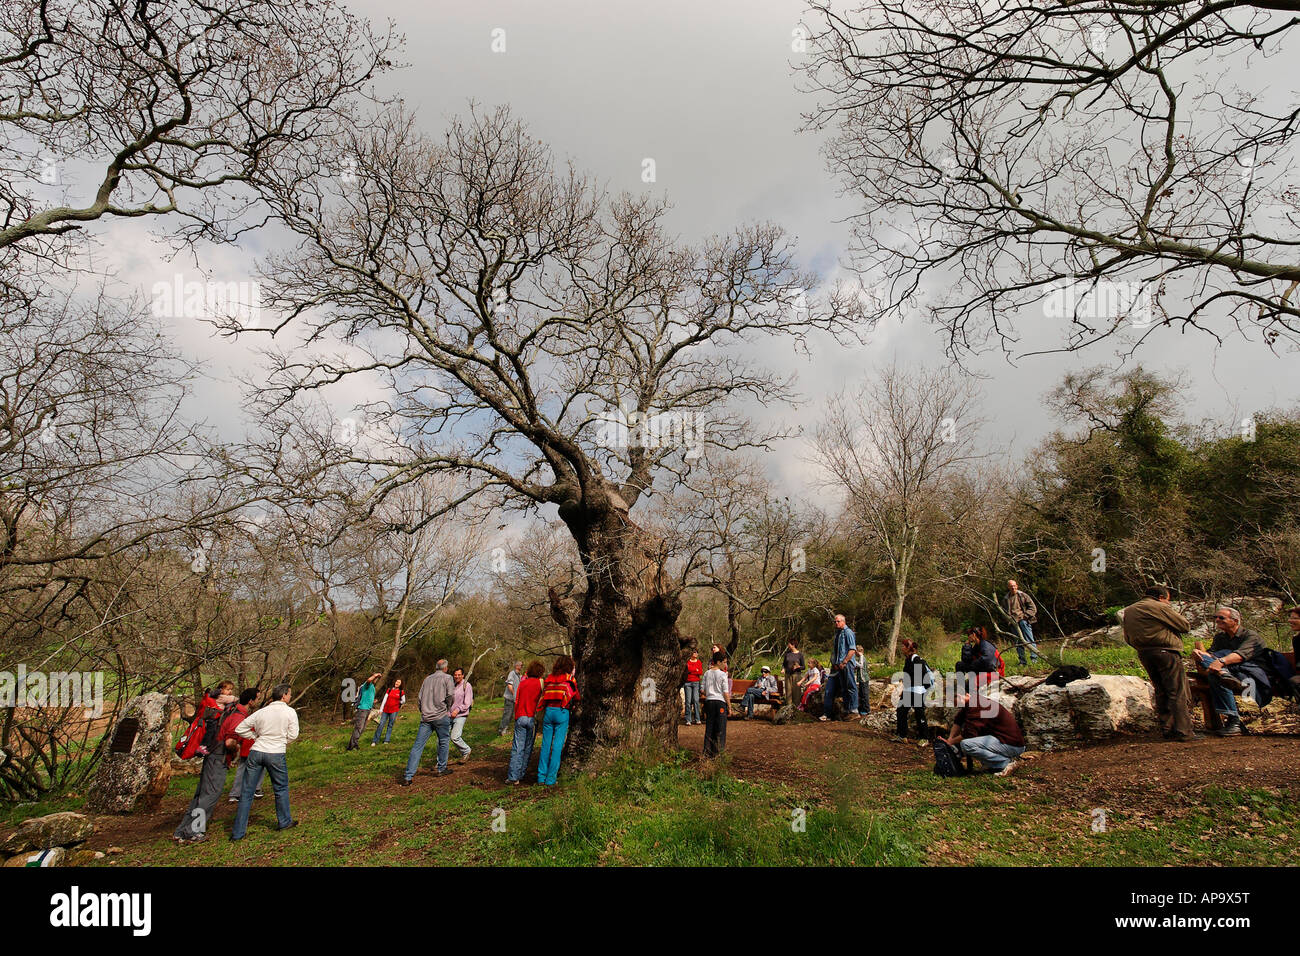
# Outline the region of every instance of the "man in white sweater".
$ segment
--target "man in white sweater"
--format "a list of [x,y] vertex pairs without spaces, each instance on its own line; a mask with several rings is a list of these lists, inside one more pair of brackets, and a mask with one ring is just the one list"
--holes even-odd
[[261,781],[264,770],[271,776],[278,828],[284,830],[298,825],[290,814],[288,773],[286,752],[288,744],[298,738],[299,722],[296,712],[288,705],[292,694],[289,685],[281,684],[272,689],[270,702],[243,720],[234,730],[238,735],[254,742],[247,759],[245,781],[230,838],[232,842],[244,838],[253,802],[253,795]]

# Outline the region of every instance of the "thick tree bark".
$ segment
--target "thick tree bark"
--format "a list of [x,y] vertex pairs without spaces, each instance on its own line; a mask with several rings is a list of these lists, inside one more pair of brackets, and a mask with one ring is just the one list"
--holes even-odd
[[571,726],[575,755],[581,760],[609,757],[629,748],[656,745],[672,748],[677,745],[678,709],[677,692],[684,664],[683,641],[675,625],[682,608],[679,593],[667,586],[655,554],[646,547],[645,533],[630,520],[625,509],[612,505],[597,508],[562,507],[559,514],[576,538],[585,570],[587,587],[579,606],[551,591],[551,613],[570,634],[580,695]]

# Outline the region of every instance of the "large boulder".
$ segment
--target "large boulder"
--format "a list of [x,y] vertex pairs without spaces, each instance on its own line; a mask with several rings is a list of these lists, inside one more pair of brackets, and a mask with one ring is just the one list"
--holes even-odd
[[[925,697],[927,720],[930,726],[947,730],[958,711],[957,697],[966,687],[957,674],[941,675]],[[862,724],[870,729],[892,733],[896,730],[896,711],[901,684],[891,684],[882,681],[879,694],[873,693],[870,712]],[[981,694],[1005,707],[1014,708],[1019,694],[1042,682],[1043,677],[1009,676],[1001,680],[995,680],[982,687]]]
[[1048,749],[1107,738],[1119,733],[1143,733],[1152,731],[1157,727],[1152,686],[1141,678],[1124,675],[1095,675],[1088,679],[1074,681],[1062,687],[1042,683],[1020,696],[1015,706],[1016,716],[1025,734],[1028,747],[1035,749]]
[[166,792],[171,770],[172,745],[170,727],[176,703],[167,695],[154,692],[131,699],[113,730],[107,752],[103,757],[87,796],[86,809],[100,813],[129,813],[138,809],[155,810]]
[[9,856],[27,851],[71,846],[85,842],[94,832],[94,824],[87,816],[73,812],[60,812],[45,816],[27,819],[20,824],[17,830],[0,845],[0,855]]
[[[1045,683],[1045,678],[1020,675],[1009,675],[985,686],[982,691],[985,696],[1014,711],[1030,749],[1051,749],[1103,739],[1122,733],[1147,733],[1157,727],[1151,684],[1140,678],[1122,675],[1097,675],[1059,687]],[[965,688],[951,674],[933,686],[925,699],[927,720],[932,727],[947,729],[956,715],[957,694]],[[871,729],[892,734],[895,728],[894,700],[892,696],[875,705],[864,724]]]

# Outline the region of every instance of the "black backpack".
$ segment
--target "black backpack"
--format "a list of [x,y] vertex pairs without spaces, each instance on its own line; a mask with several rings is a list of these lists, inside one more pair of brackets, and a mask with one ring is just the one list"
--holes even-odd
[[1086,667],[1075,665],[1062,665],[1053,671],[1046,680],[1046,684],[1063,687],[1070,682],[1077,680],[1089,679],[1091,675]]
[[967,775],[969,771],[961,756],[957,750],[937,735],[932,742],[935,758],[934,773],[942,777],[951,777]]

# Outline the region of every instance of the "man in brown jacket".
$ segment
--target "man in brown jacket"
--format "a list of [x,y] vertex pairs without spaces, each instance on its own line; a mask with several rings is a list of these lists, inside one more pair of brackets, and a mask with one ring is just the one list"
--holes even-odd
[[1145,597],[1124,610],[1122,618],[1123,633],[1127,643],[1135,649],[1155,688],[1155,705],[1165,739],[1176,741],[1188,741],[1201,737],[1193,729],[1189,710],[1190,696],[1182,653],[1184,644],[1181,635],[1190,630],[1190,622],[1171,606],[1169,590],[1161,585],[1146,589]]

